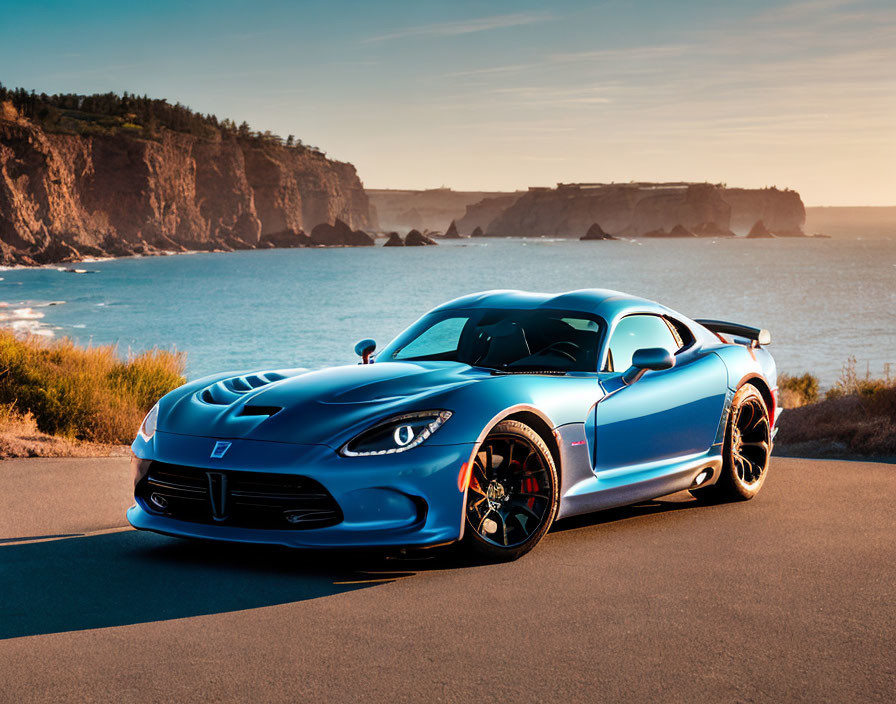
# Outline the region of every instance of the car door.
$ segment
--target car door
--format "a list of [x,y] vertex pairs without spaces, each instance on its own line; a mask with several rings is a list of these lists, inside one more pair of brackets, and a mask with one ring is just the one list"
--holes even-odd
[[[702,351],[693,340],[683,340],[678,330],[661,315],[635,314],[621,318],[611,333],[604,370],[599,374],[599,380],[607,395],[597,404],[594,451],[596,472],[600,472],[664,461],[672,463],[677,459],[706,452],[714,443],[726,395],[727,370],[720,358],[712,352]],[[639,348],[664,347],[675,354],[676,363],[671,369],[648,372],[629,386],[622,381],[622,374],[631,364],[632,355]]]

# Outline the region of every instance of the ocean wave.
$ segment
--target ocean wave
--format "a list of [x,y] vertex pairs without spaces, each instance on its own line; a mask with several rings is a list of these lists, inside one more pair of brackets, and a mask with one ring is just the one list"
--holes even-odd
[[47,337],[54,337],[54,327],[44,322],[45,314],[40,308],[63,304],[65,301],[21,301],[13,303],[0,301],[0,328],[11,329],[15,334],[26,335],[37,335]]

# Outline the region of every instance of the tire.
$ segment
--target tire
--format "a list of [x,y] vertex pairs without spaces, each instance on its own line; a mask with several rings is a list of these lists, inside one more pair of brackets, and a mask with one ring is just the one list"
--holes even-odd
[[559,485],[557,469],[550,451],[543,439],[530,427],[520,422],[510,420],[499,422],[476,450],[467,493],[463,547],[468,555],[478,561],[501,562],[516,560],[538,544],[550,528],[556,515],[559,502]]
[[746,383],[734,394],[727,424],[723,452],[723,464],[719,478],[714,485],[690,492],[697,498],[713,502],[742,501],[751,499],[760,491],[767,475],[772,446],[770,433],[771,427],[768,410],[764,400],[757,388]]

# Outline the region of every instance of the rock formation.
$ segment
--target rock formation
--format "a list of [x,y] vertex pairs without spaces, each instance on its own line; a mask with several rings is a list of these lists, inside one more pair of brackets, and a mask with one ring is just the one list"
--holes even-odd
[[484,226],[498,213],[493,214],[485,221],[460,224],[468,206],[494,196],[507,197],[507,193],[476,191],[457,191],[447,188],[422,190],[368,189],[367,193],[371,203],[376,209],[380,227],[386,230],[402,230],[417,229],[421,231],[443,229],[444,223],[456,220],[460,234],[469,234],[476,224]]
[[488,225],[516,202],[521,197],[522,193],[516,192],[484,198],[466,206],[466,210],[463,216],[457,221],[460,232],[465,233],[475,232],[476,228],[486,232]]
[[740,234],[746,233],[753,223],[760,219],[772,233],[781,230],[802,230],[806,220],[806,211],[798,192],[787,190],[783,190],[774,187],[763,189],[723,188],[722,197],[731,207],[731,217],[727,227]]
[[636,236],[655,230],[672,228],[677,224],[692,227],[704,222],[727,222],[730,215],[730,207],[721,198],[720,189],[709,184],[668,184],[570,185],[560,184],[556,189],[532,188],[486,227],[489,236],[554,236],[565,237],[578,236],[594,222],[600,222],[604,228],[618,234]]
[[669,237],[696,237],[696,234],[691,230],[685,227],[680,224],[676,224],[669,233]]
[[[0,117],[0,263],[29,264],[76,260],[85,256],[147,254],[161,251],[220,250],[307,244],[303,230],[339,219],[346,227],[371,228],[377,225],[371,217],[367,196],[352,164],[333,161],[315,150],[290,148],[246,138],[218,134],[214,139],[163,130],[158,140],[138,139],[121,134],[107,135],[49,133],[5,108]],[[361,242],[354,233],[351,242]]]
[[361,230],[352,230],[348,224],[337,218],[334,224],[322,223],[313,228],[310,237],[312,246],[372,246],[376,244],[372,236]]
[[749,238],[772,238],[774,236],[767,228],[762,220],[759,220],[754,223],[747,236]]
[[405,238],[404,246],[419,246],[436,245],[439,243],[415,229],[412,229]]
[[[805,218],[805,210],[798,193],[786,190],[770,189],[730,189],[714,183],[558,184],[558,188],[532,188],[524,194],[509,194],[503,198],[490,198],[467,207],[467,215],[457,221],[459,231],[464,232],[475,222],[490,236],[533,236],[578,237],[594,222],[599,222],[609,231],[621,236],[660,236],[661,230],[666,237],[677,224],[699,236],[716,237],[731,236],[731,230],[739,230],[744,235],[751,223],[764,217],[772,218],[765,221],[774,232],[776,228],[800,230]],[[744,226],[744,219],[753,215]]]
[[398,232],[389,232],[388,240],[384,243],[383,247],[394,247],[405,246],[405,244]]
[[266,234],[261,237],[258,244],[258,248],[292,248],[310,246],[312,242],[311,238],[305,233],[301,231],[297,231],[287,229],[280,232]]
[[471,237],[484,237],[485,235],[481,227],[477,226],[473,231],[471,235]]
[[716,222],[710,222],[701,224],[693,228],[694,234],[699,237],[715,238],[728,237],[732,237],[736,236],[735,233],[730,230],[722,228]]
[[461,237],[458,231],[456,224],[454,220],[452,220],[448,228],[444,234],[443,237],[447,239],[460,239]]
[[584,241],[599,240],[615,240],[616,238],[604,231],[602,227],[596,222],[591,225],[586,234],[579,238]]

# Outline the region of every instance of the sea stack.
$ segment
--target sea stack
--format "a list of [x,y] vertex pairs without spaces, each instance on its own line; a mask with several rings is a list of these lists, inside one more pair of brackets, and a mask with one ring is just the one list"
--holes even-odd
[[419,246],[436,245],[439,243],[415,229],[412,229],[405,238],[405,246]]
[[596,222],[594,222],[587,231],[586,234],[579,238],[583,241],[602,240],[615,240],[616,238],[604,231],[602,227]]
[[692,231],[680,224],[676,224],[670,231],[668,237],[696,237],[696,234]]
[[471,237],[484,237],[485,235],[481,226],[476,226],[472,233]]
[[374,239],[364,231],[358,230],[353,231],[349,225],[337,218],[334,224],[322,223],[313,228],[310,237],[312,244],[318,246],[371,246],[375,245]]
[[461,238],[456,225],[456,223],[453,219],[443,236],[446,239],[459,239]]
[[699,237],[713,238],[730,237],[736,237],[735,233],[728,229],[724,229],[714,222],[707,222],[699,225],[694,228],[694,234]]
[[398,247],[405,246],[405,244],[398,232],[390,232],[388,240],[384,243],[383,247]]
[[[297,231],[287,229],[280,232],[267,234],[262,236],[259,241],[259,247],[274,248],[288,248],[305,247],[311,245],[311,238],[301,230]],[[233,247],[236,249],[242,248],[240,247]]]
[[753,225],[747,236],[749,238],[773,238],[774,236],[766,227],[762,220],[758,220]]

